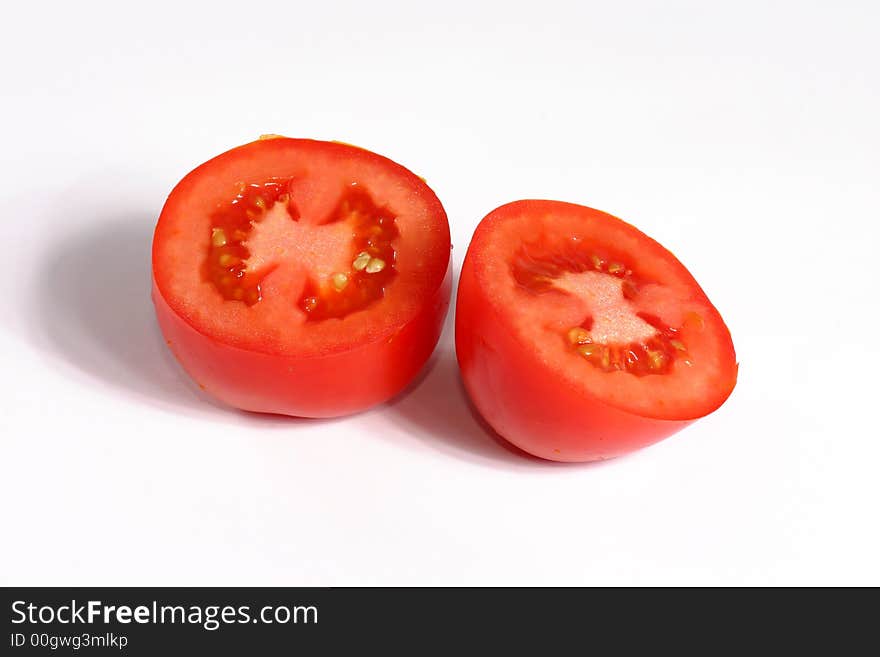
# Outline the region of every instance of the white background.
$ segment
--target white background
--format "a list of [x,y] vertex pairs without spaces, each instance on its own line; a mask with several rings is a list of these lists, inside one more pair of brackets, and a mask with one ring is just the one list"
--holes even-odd
[[[880,4],[873,2],[373,2],[183,3],[14,3],[5,9],[0,43],[2,262],[0,277],[0,527],[0,580],[4,584],[178,585],[545,584],[880,584],[878,380],[880,164]],[[629,220],[673,250],[695,275],[729,323],[741,363],[739,386],[722,409],[656,447],[601,465],[561,465],[529,459],[506,449],[483,431],[464,403],[453,356],[451,320],[426,377],[393,403],[355,417],[328,422],[253,416],[218,407],[194,389],[163,346],[148,297],[151,230],[168,191],[195,164],[266,132],[353,142],[386,155],[425,176],[449,212],[457,269],[479,218],[502,203],[521,198],[553,198],[591,205]]]

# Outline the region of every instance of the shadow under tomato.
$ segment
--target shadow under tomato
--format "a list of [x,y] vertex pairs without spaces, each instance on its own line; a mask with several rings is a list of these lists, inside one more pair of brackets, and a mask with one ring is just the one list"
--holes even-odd
[[168,350],[157,324],[151,299],[151,245],[155,218],[131,215],[98,222],[90,229],[62,236],[49,250],[36,281],[33,332],[48,350],[91,378],[150,403],[180,412],[214,414],[227,413],[241,421],[271,426],[290,426],[291,418],[236,411],[216,402],[194,384]]
[[50,248],[36,285],[37,309],[36,328],[51,350],[83,373],[105,383],[162,405],[209,410],[214,404],[192,384],[182,377],[178,366],[168,351],[156,324],[150,297],[151,276],[150,251],[154,220],[143,217],[131,216],[103,222],[86,231],[66,236]]
[[464,388],[453,349],[441,346],[420,376],[403,393],[387,404],[388,411],[396,414],[395,419],[404,423],[413,429],[413,434],[440,450],[470,460],[489,460],[509,466],[528,467],[568,467],[573,464],[558,463],[537,458],[521,450],[502,438],[486,423],[472,404]]

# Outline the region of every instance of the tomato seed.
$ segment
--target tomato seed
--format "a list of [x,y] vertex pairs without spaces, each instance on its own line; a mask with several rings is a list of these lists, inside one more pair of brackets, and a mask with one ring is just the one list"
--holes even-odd
[[220,228],[212,228],[212,242],[213,246],[219,248],[225,246],[227,243],[226,235],[224,230]]
[[385,266],[385,262],[378,258],[372,258],[365,267],[365,271],[370,274],[377,273],[383,270]]
[[658,351],[649,350],[646,354],[650,363],[651,369],[661,369],[663,366],[665,358],[662,352]]
[[592,342],[589,332],[585,329],[581,327],[574,327],[568,331],[568,339],[571,344],[587,344]]
[[371,260],[371,256],[368,252],[364,251],[359,253],[353,262],[352,266],[354,270],[358,271],[362,271],[367,267]]
[[584,344],[577,347],[577,351],[583,356],[588,358],[592,357],[597,354],[600,354],[604,347],[600,344]]

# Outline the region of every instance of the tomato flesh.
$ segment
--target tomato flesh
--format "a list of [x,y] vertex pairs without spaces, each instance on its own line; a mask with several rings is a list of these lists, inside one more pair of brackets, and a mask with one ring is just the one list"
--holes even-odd
[[548,459],[578,461],[612,457],[657,441],[720,406],[732,390],[736,379],[736,359],[729,333],[721,317],[691,275],[672,254],[638,230],[611,215],[577,205],[551,201],[521,201],[503,206],[489,214],[479,225],[464,262],[457,301],[456,346],[465,385],[478,410],[500,434],[529,452]]
[[396,163],[357,147],[331,142],[274,138],[236,148],[200,166],[181,181],[167,201],[156,229],[153,247],[154,299],[161,328],[180,362],[199,384],[228,404],[242,409],[311,417],[324,417],[356,412],[394,396],[417,373],[435,346],[448,304],[450,251],[448,222],[438,199],[422,180]]

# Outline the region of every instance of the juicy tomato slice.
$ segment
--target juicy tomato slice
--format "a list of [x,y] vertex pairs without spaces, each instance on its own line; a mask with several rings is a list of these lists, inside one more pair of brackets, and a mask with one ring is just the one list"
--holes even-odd
[[477,409],[499,434],[527,452],[554,461],[587,461],[617,456],[660,440],[719,407],[733,391],[738,370],[731,335],[718,312],[688,270],[667,250],[629,224],[606,213],[578,205],[554,201],[527,200],[510,203],[491,212],[478,226],[463,264],[456,309],[456,348],[465,386]]
[[162,210],[153,241],[153,296],[160,325],[171,348],[184,367],[203,388],[230,405],[247,410],[311,417],[337,416],[361,410],[394,396],[413,378],[435,347],[450,297],[450,239],[447,218],[438,199],[422,179],[389,159],[343,143],[271,137],[229,151],[196,168],[175,187]]

